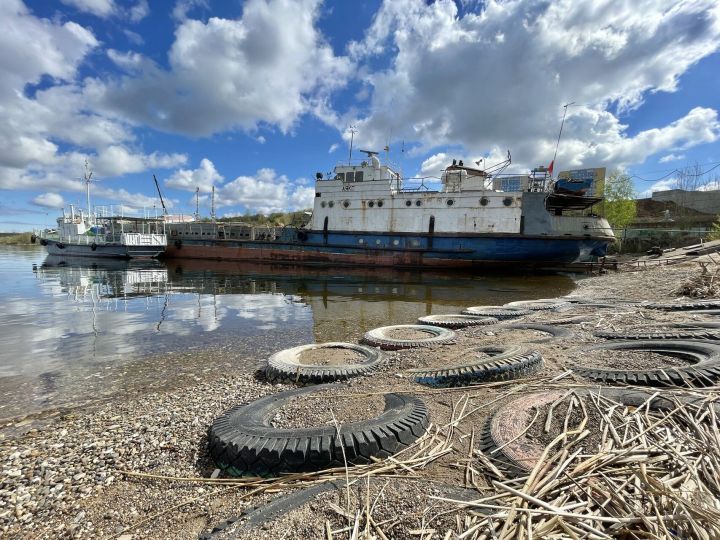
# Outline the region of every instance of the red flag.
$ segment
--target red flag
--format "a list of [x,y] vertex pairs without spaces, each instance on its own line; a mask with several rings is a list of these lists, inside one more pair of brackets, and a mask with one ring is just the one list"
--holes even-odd
[[554,159],[550,164],[547,169],[550,175],[551,177],[553,173],[554,161]]

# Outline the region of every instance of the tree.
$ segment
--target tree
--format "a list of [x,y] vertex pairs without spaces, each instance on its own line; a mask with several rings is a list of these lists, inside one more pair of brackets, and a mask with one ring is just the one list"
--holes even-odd
[[705,241],[709,241],[720,240],[720,215],[712,225],[711,229],[708,231],[708,235],[706,236]]
[[603,205],[602,214],[608,221],[613,229],[623,229],[635,219],[637,212],[634,189],[630,176],[623,172],[616,169],[605,179],[604,194],[605,200]]

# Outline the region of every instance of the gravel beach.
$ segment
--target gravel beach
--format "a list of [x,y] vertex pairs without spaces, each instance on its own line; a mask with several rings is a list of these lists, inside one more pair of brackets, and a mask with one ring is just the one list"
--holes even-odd
[[[77,407],[67,406],[28,416],[16,416],[0,421],[0,532],[4,538],[109,538],[132,539],[197,538],[229,519],[234,519],[250,508],[260,507],[279,495],[215,482],[195,482],[191,479],[224,478],[209,458],[207,447],[208,426],[226,409],[293,386],[273,385],[251,375],[235,375],[215,358],[206,371],[199,369],[174,382],[160,365],[157,371],[168,379],[145,392],[136,391]],[[383,529],[391,538],[418,538],[414,531],[432,527],[436,532],[423,538],[443,538],[465,515],[449,515],[441,502],[430,498],[454,489],[469,489],[486,493],[491,489],[479,476],[468,486],[464,465],[477,432],[517,382],[508,381],[473,388],[470,393],[428,388],[416,383],[406,371],[417,367],[449,365],[466,355],[469,347],[515,345],[540,351],[545,365],[534,379],[552,378],[571,368],[578,359],[589,360],[581,347],[601,341],[592,332],[675,322],[716,321],[712,315],[653,310],[619,302],[677,301],[675,291],[701,274],[697,262],[631,272],[615,272],[580,280],[572,296],[617,304],[607,307],[575,304],[558,312],[541,310],[516,321],[542,323],[578,318],[584,322],[563,325],[571,335],[552,339],[538,331],[509,329],[500,325],[460,328],[454,343],[430,349],[388,351],[389,361],[374,374],[343,383],[344,399],[339,420],[375,414],[383,392],[407,392],[417,394],[428,404],[433,425],[447,425],[465,394],[467,415],[459,427],[458,443],[442,457],[406,477],[380,477],[356,482],[351,488],[328,492],[256,530],[240,527],[242,519],[214,535],[218,538],[325,538],[326,522],[337,531],[349,523],[336,509],[375,504],[374,520],[383,522]],[[332,406],[318,397],[312,402],[285,408],[275,420],[279,425],[302,426],[328,422],[325,414]],[[657,359],[627,354],[627,367]],[[201,365],[205,351],[195,354],[196,365]],[[236,361],[227,349],[227,367]],[[167,365],[177,365],[178,358],[166,358]]]

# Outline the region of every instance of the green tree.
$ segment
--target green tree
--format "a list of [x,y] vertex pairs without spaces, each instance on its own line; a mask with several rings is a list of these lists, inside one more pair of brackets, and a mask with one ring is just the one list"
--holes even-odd
[[602,215],[606,218],[613,229],[623,229],[635,219],[637,212],[634,188],[630,176],[623,172],[616,169],[605,179],[604,194],[605,200],[603,204]]
[[714,222],[705,239],[705,241],[709,241],[720,240],[720,217],[719,215],[715,222]]

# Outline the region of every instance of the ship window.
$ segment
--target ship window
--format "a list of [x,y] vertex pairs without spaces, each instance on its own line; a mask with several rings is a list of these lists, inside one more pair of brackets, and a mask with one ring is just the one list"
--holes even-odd
[[354,182],[354,172],[347,172],[346,175],[346,182]]
[[415,204],[416,204],[417,208],[418,207],[422,206],[422,202],[421,200],[417,200]]
[[350,202],[347,200],[346,199],[343,203],[343,205],[346,209],[347,208],[350,206]]
[[512,199],[511,197],[507,197],[503,199],[503,204],[506,206],[510,206],[512,203]]
[[363,180],[363,175],[364,175],[363,171],[356,171],[355,174],[355,182],[362,182]]
[[324,208],[326,207],[326,202],[324,201],[321,202],[321,207]]
[[334,201],[330,201],[329,200],[328,205],[330,208],[334,207]]
[[398,246],[399,244],[399,240],[395,239],[394,241],[393,239],[393,244],[394,246]]
[[365,240],[364,242],[364,238],[363,240],[362,238],[358,240],[359,245],[360,244],[364,244]]
[[336,173],[335,177],[335,181],[336,180],[344,181],[344,173]]
[[452,199],[448,199],[446,202],[446,203],[448,206],[452,206],[454,204],[454,200]]
[[376,240],[376,245],[380,245],[381,244],[381,240],[379,239]]
[[319,192],[317,192],[315,196],[317,197],[321,197],[321,193]]
[[405,203],[408,207],[412,205],[412,201],[408,200]]
[[381,200],[377,202],[377,205],[378,207],[382,207],[383,205],[383,201]]
[[375,205],[374,201],[369,201],[368,204],[368,206],[372,208],[373,206],[374,208],[374,203]]
[[489,202],[487,198],[486,197],[482,197],[480,200],[481,207],[482,206],[486,206],[488,203]]

